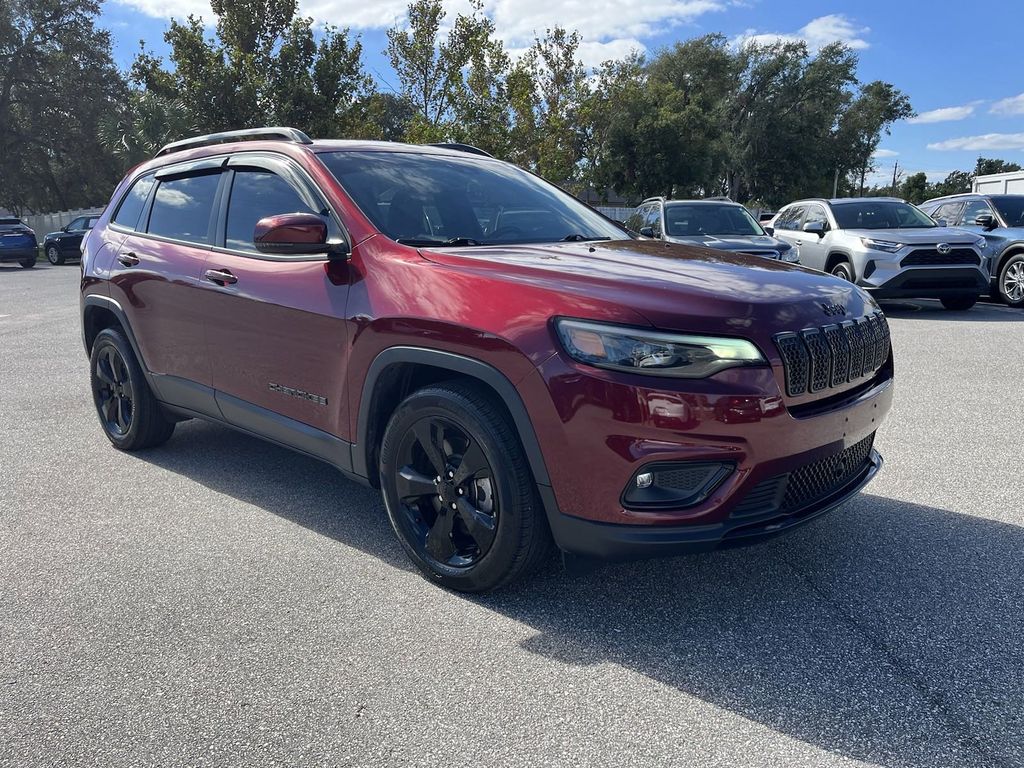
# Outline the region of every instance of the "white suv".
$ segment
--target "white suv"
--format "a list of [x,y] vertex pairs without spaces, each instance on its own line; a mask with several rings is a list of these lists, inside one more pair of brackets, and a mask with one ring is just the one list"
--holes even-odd
[[851,198],[847,199],[812,199],[795,202],[781,209],[766,230],[795,248],[801,265],[831,273],[867,289],[877,298],[938,298],[947,309],[966,310],[975,304],[979,295],[988,291],[989,277],[983,268],[985,239],[969,232],[939,226],[916,207],[894,198]]

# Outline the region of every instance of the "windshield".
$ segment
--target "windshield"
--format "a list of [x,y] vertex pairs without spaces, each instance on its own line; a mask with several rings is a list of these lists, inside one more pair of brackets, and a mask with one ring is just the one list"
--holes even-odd
[[1011,195],[1006,196],[993,196],[991,200],[1003,218],[1008,227],[1020,227],[1024,226],[1024,195]]
[[391,238],[412,245],[477,245],[551,242],[570,240],[629,239],[625,231],[567,194],[536,177],[509,164],[494,160],[408,152],[343,151],[319,154],[321,160],[376,227]]
[[666,231],[669,236],[681,237],[707,235],[755,236],[765,234],[762,229],[745,208],[731,204],[718,205],[702,203],[700,204],[670,204],[666,206]]
[[932,228],[937,226],[933,220],[914,206],[898,201],[866,201],[850,203],[833,203],[832,210],[840,229],[872,229]]

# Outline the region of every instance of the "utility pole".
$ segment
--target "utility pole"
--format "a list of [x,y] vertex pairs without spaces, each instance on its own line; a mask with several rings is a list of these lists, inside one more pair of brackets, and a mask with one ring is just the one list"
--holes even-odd
[[833,199],[837,198],[838,185],[839,175],[839,169],[838,166],[835,170],[834,179],[833,192],[833,196],[832,194]]
[[898,159],[894,164],[893,178],[891,192],[892,196],[896,196],[897,189],[898,167]]

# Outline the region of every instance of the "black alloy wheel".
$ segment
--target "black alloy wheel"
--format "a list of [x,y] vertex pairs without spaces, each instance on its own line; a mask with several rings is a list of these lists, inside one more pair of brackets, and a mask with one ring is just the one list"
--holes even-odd
[[455,568],[465,568],[473,565],[486,555],[494,541],[498,522],[499,509],[494,490],[493,471],[478,442],[474,441],[463,428],[448,419],[438,416],[422,417],[403,437],[398,452],[400,466],[396,480],[403,526],[420,555],[444,566]]
[[96,357],[93,374],[94,394],[99,414],[105,429],[114,436],[125,436],[129,432],[134,414],[134,397],[127,366],[119,351],[112,345],[107,345]]

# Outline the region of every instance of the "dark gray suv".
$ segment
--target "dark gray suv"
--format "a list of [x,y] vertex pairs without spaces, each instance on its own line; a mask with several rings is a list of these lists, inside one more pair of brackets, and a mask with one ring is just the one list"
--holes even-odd
[[986,243],[984,251],[991,277],[991,293],[993,298],[1000,298],[1012,307],[1024,308],[1024,194],[983,195],[970,193],[938,198],[923,203],[920,208],[941,224],[963,229],[984,237]]

